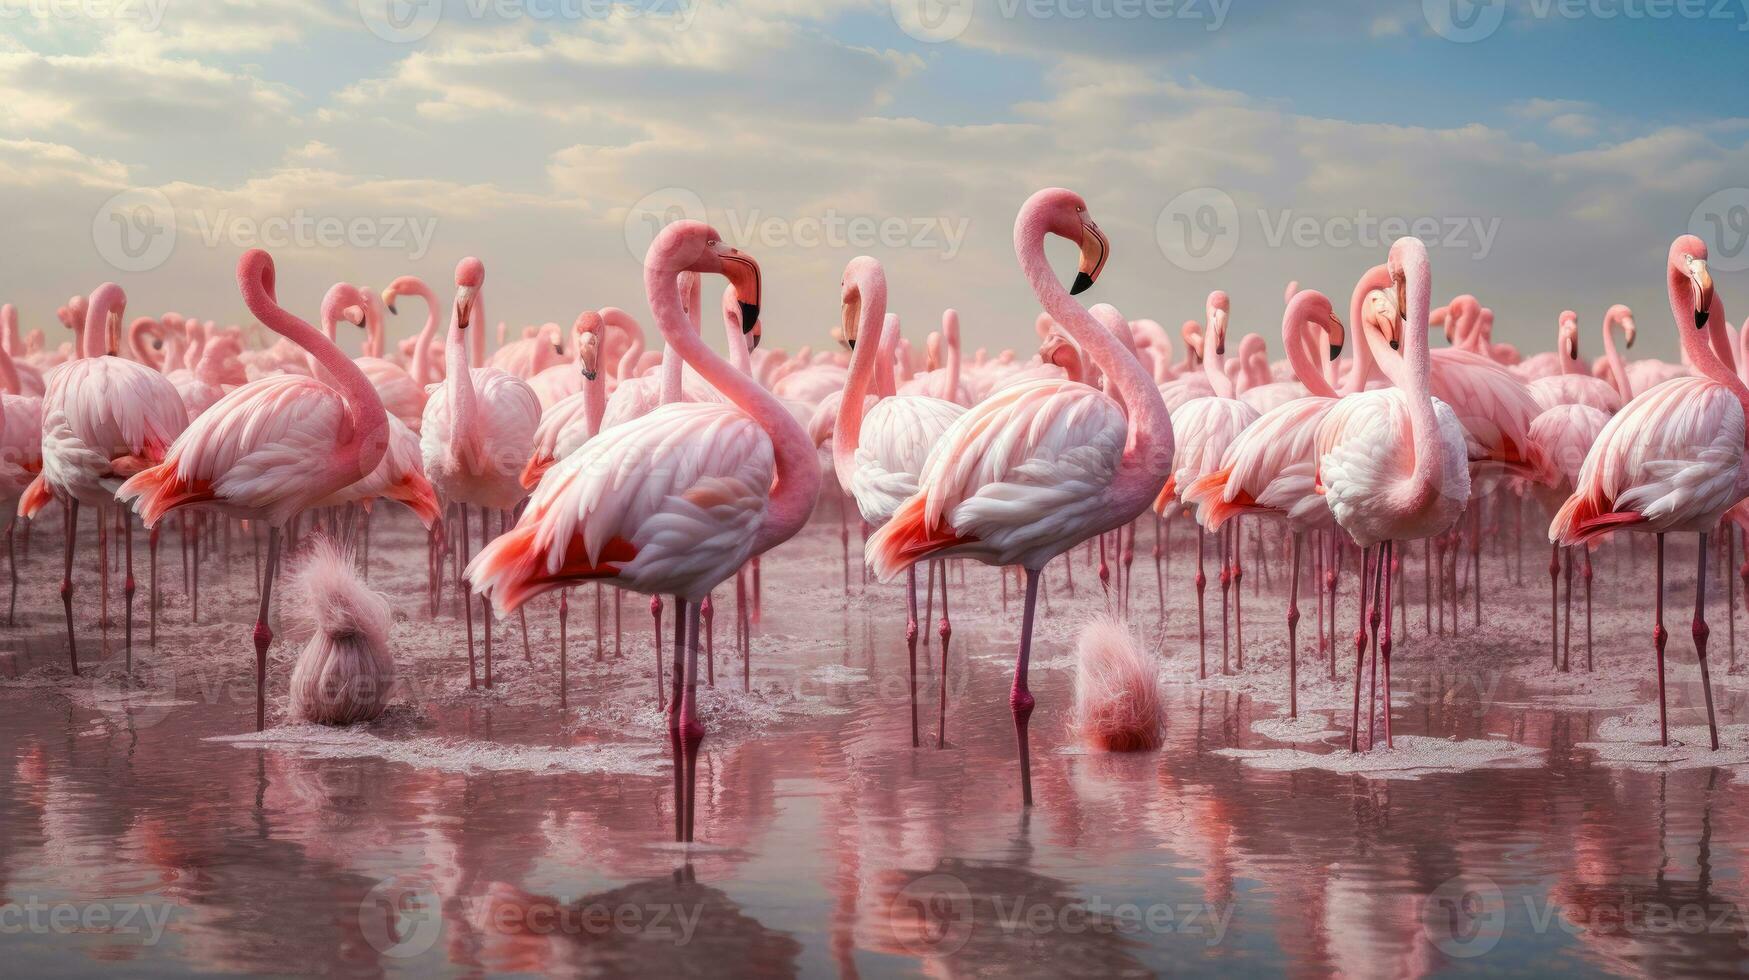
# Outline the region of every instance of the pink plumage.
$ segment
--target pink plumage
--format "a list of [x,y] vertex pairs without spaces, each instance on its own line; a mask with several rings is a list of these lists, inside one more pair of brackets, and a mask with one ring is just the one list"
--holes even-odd
[[290,586],[315,631],[299,655],[290,680],[290,713],[294,718],[319,724],[346,725],[373,720],[385,710],[394,680],[394,666],[388,643],[390,608],[386,597],[369,589],[356,573],[351,552],[321,538],[297,572]]
[[1102,615],[1089,622],[1082,630],[1077,645],[1077,669],[1073,715],[1076,732],[1092,747],[1109,752],[1147,751],[1158,748],[1162,742],[1164,708],[1158,685],[1158,661],[1145,650],[1122,619]]

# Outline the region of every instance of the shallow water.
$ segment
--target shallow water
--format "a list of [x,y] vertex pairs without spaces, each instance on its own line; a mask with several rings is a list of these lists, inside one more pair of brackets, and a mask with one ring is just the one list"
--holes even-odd
[[[790,975],[1511,974],[1738,975],[1749,966],[1742,763],[1749,758],[1743,675],[1728,673],[1726,596],[1713,603],[1716,689],[1726,745],[1718,757],[1695,757],[1700,698],[1684,614],[1672,613],[1672,723],[1690,747],[1649,762],[1629,750],[1656,736],[1649,644],[1649,560],[1599,553],[1597,672],[1548,669],[1546,553],[1528,548],[1522,585],[1510,556],[1488,556],[1485,625],[1443,638],[1424,635],[1419,553],[1407,561],[1407,635],[1399,630],[1393,750],[1375,749],[1370,772],[1329,772],[1291,750],[1345,758],[1352,598],[1343,582],[1341,682],[1322,681],[1309,598],[1302,599],[1302,726],[1281,730],[1283,570],[1245,569],[1246,672],[1198,683],[1190,541],[1176,535],[1165,651],[1166,743],[1160,751],[1113,757],[1081,748],[1069,724],[1075,627],[1102,604],[1092,569],[1076,555],[1074,599],[1055,569],[1033,656],[1032,809],[1022,808],[1007,690],[1018,604],[1005,617],[991,570],[953,571],[947,747],[935,748],[938,646],[920,649],[923,748],[911,748],[900,590],[853,581],[845,599],[836,522],[829,517],[764,563],[764,598],[747,695],[738,658],[717,651],[719,696],[704,699],[708,734],[696,762],[695,844],[676,845],[674,760],[655,707],[646,600],[625,602],[623,654],[594,662],[594,591],[572,595],[569,710],[557,706],[553,603],[534,603],[529,662],[515,620],[497,625],[495,690],[468,692],[466,648],[451,607],[433,624],[421,605],[422,541],[399,517],[379,517],[372,556],[377,584],[395,597],[402,688],[383,722],[337,733],[294,725],[253,737],[250,544],[236,534],[229,580],[220,554],[203,561],[203,625],[190,624],[173,531],[165,536],[159,648],[137,644],[134,674],[98,654],[94,575],[80,578],[85,677],[68,678],[50,574],[59,528],[38,527],[18,626],[0,656],[0,926],[9,974],[58,977],[118,965],[145,976],[187,972],[469,975],[483,972]],[[299,628],[284,621],[275,650],[269,726],[277,725]],[[1156,627],[1155,581],[1144,530],[1133,599],[1138,624]],[[1672,545],[1671,610],[1692,602],[1692,545]],[[734,596],[719,592],[716,639],[728,647]]]

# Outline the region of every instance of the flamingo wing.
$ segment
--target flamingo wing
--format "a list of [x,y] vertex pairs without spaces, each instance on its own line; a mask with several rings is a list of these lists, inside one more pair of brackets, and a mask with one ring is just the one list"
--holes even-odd
[[1211,396],[1187,401],[1171,414],[1175,438],[1172,475],[1163,488],[1155,504],[1156,511],[1163,513],[1174,498],[1197,479],[1217,469],[1228,448],[1241,432],[1259,417],[1257,410],[1239,400]]
[[169,511],[184,504],[207,503],[242,516],[262,516],[270,526],[280,525],[324,496],[348,485],[348,475],[324,464],[354,424],[341,396],[327,385],[303,375],[281,375],[262,379],[232,390],[189,425],[170,447],[161,463],[130,478],[116,493],[124,503],[131,502],[149,527]]
[[1711,530],[1722,514],[1749,493],[1743,468],[1745,421],[1741,404],[1727,388],[1704,378],[1683,377],[1665,382],[1635,398],[1604,426],[1579,472],[1575,489],[1550,524],[1550,540],[1571,546],[1626,523],[1654,533]]
[[863,519],[876,526],[886,523],[902,503],[918,491],[918,479],[934,446],[965,411],[961,405],[929,396],[897,396],[879,400],[864,417],[850,488]]
[[1432,394],[1449,407],[1464,430],[1467,455],[1481,476],[1488,479],[1503,475],[1545,484],[1551,477],[1545,457],[1529,437],[1530,424],[1541,410],[1527,388],[1506,369],[1487,357],[1467,351],[1447,348],[1433,352],[1429,381]]
[[1113,480],[1127,440],[1127,419],[1115,401],[1087,385],[1056,379],[1042,379],[1002,388],[960,416],[935,445],[919,477],[919,493],[904,502],[888,523],[869,540],[866,551],[875,574],[887,581],[927,554],[974,553],[987,563],[1029,565],[1050,557],[1110,524],[1103,497]]
[[723,403],[676,403],[602,433],[552,467],[541,480],[516,527],[483,549],[466,571],[476,590],[490,595],[500,612],[509,612],[536,595],[578,580],[608,578],[639,592],[691,595],[730,576],[749,558],[775,474],[774,451],[766,432],[737,408]]
[[1460,516],[1470,497],[1471,485],[1464,431],[1451,408],[1438,398],[1431,399],[1438,431],[1435,441],[1442,453],[1435,492],[1423,511],[1412,513],[1395,506],[1399,489],[1411,481],[1416,460],[1414,433],[1406,397],[1400,389],[1384,388],[1339,398],[1318,427],[1316,487],[1324,496],[1335,521],[1363,548],[1383,541],[1425,536],[1446,530]]
[[1335,527],[1323,497],[1315,491],[1317,430],[1337,399],[1304,397],[1267,411],[1238,434],[1223,454],[1219,468],[1189,485],[1185,492],[1185,501],[1195,506],[1210,530],[1218,529],[1229,517],[1249,511],[1260,511],[1284,517],[1295,530]]

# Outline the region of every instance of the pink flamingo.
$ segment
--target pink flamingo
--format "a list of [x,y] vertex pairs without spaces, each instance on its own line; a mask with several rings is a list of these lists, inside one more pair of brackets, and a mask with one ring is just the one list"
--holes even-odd
[[1620,393],[1609,383],[1590,374],[1585,368],[1579,352],[1579,331],[1577,314],[1570,309],[1560,313],[1556,355],[1556,373],[1534,379],[1526,387],[1542,412],[1562,404],[1583,404],[1610,415],[1619,410],[1624,401]]
[[253,638],[256,656],[256,730],[264,729],[267,652],[273,636],[267,621],[284,524],[320,500],[368,476],[380,462],[387,442],[387,416],[375,387],[356,364],[321,333],[277,304],[274,262],[267,252],[253,248],[240,258],[237,275],[241,296],[253,315],[273,331],[310,353],[335,384],[299,374],[265,378],[235,389],[186,428],[159,463],[132,476],[118,491],[119,500],[131,504],[149,528],[173,511],[192,508],[265,523],[268,528],[268,550]]
[[[363,316],[347,317],[366,330],[365,355],[354,359],[356,363],[377,388],[387,411],[416,434],[422,425],[423,409],[427,398],[424,386],[416,381],[406,368],[382,357],[379,352],[383,349],[383,303],[378,295],[365,290],[359,290],[361,302],[356,308]],[[331,328],[325,321],[324,328]]]
[[678,273],[725,275],[735,288],[750,341],[757,337],[761,271],[752,258],[724,243],[718,231],[698,221],[677,221],[664,228],[653,241],[645,261],[645,282],[652,312],[668,346],[728,400],[668,404],[634,422],[604,431],[546,473],[518,525],[482,550],[467,570],[469,581],[503,613],[519,607],[531,597],[573,582],[596,580],[646,594],[672,593],[688,629],[684,685],[669,718],[677,739],[694,753],[705,732],[696,712],[701,601],[749,560],[789,539],[808,521],[820,486],[819,466],[807,434],[775,397],[708,347],[683,313]]
[[381,295],[382,301],[391,315],[398,314],[397,301],[402,295],[415,295],[424,300],[427,308],[427,317],[418,335],[410,340],[411,350],[408,372],[415,384],[422,389],[431,384],[443,380],[443,365],[441,359],[430,356],[432,349],[436,344],[436,334],[438,326],[437,299],[430,287],[420,278],[408,275],[395,278]]
[[11,588],[6,623],[14,626],[18,581],[15,548],[18,505],[23,494],[42,471],[42,396],[24,393],[15,361],[11,353],[0,344],[0,505],[6,508],[7,520],[6,533]]
[[[846,266],[842,289],[844,339],[853,351],[850,372],[833,433],[833,462],[839,483],[851,494],[865,523],[874,528],[885,524],[905,501],[917,493],[919,477],[931,449],[966,410],[951,400],[919,394],[884,397],[865,410],[865,399],[875,378],[880,352],[885,349],[886,281],[878,260],[860,255]],[[910,676],[912,746],[920,745],[916,695],[917,577],[914,565],[907,568],[908,618],[906,632]],[[942,670],[938,748],[945,746],[945,717],[947,694],[947,644],[952,629],[946,625],[944,605]],[[951,391],[948,383],[957,380],[957,354],[950,354],[950,367],[945,378],[924,376],[940,390]],[[891,363],[879,364],[882,388],[892,385]]]
[[[78,675],[77,647],[74,639],[72,565],[79,505],[96,506],[102,544],[106,512],[123,480],[163,460],[165,451],[187,426],[186,411],[173,386],[157,371],[116,354],[126,297],[120,285],[105,283],[99,286],[84,305],[83,356],[50,373],[42,407],[42,476],[19,501],[20,513],[29,518],[39,512],[54,492],[67,504],[64,574],[61,591],[66,619],[72,673]],[[125,526],[129,568],[124,588],[127,605],[126,668],[131,670],[132,607],[135,586],[132,569],[131,519]],[[101,581],[107,583],[107,557],[100,548]]]
[[[44,392],[44,383],[41,371],[33,365],[16,359],[25,356],[27,346],[21,343],[19,338],[17,310],[12,303],[0,304],[0,346],[8,356],[14,358],[13,368],[19,379],[19,393],[40,398]],[[40,336],[40,331],[33,331],[34,335]]]
[[1605,352],[1600,364],[1594,365],[1593,373],[1612,381],[1624,405],[1634,397],[1635,389],[1631,381],[1625,360],[1614,339],[1615,330],[1619,327],[1623,333],[1626,349],[1632,349],[1637,330],[1631,309],[1624,304],[1614,304],[1606,311],[1602,328],[1602,340]]
[[1691,531],[1700,535],[1696,606],[1692,627],[1705,697],[1712,748],[1719,748],[1707,659],[1707,627],[1704,610],[1708,536],[1723,514],[1749,494],[1749,477],[1743,466],[1749,390],[1717,356],[1708,341],[1722,335],[1724,313],[1707,268],[1707,245],[1693,235],[1683,235],[1674,240],[1667,259],[1667,289],[1682,348],[1698,374],[1669,380],[1637,396],[1609,421],[1588,453],[1572,494],[1550,523],[1549,539],[1564,546],[1578,545],[1618,529],[1656,535],[1656,608],[1653,640],[1658,669],[1660,742],[1668,745],[1664,660],[1667,633],[1663,624],[1664,535]]
[[[1026,683],[1040,572],[1049,561],[1089,538],[1125,525],[1146,510],[1170,472],[1173,445],[1172,424],[1150,375],[1073,296],[1093,285],[1107,261],[1110,246],[1079,195],[1061,188],[1046,188],[1031,196],[1017,215],[1014,238],[1018,261],[1039,302],[1114,384],[1125,405],[1091,387],[1066,380],[1043,379],[1004,388],[965,412],[932,449],[919,478],[919,488],[869,540],[865,552],[874,573],[885,582],[925,558],[968,557],[996,567],[1018,565],[1025,569],[1026,595],[1010,704],[1015,720],[1024,804],[1032,803],[1027,725],[1036,702]],[[1080,262],[1073,288],[1065,289],[1052,272],[1043,249],[1046,234],[1065,238],[1080,246]]]
[[[1532,485],[1532,490],[1543,502],[1550,513],[1554,513],[1574,492],[1583,463],[1611,415],[1587,403],[1556,404],[1543,412],[1532,422],[1531,437],[1546,453],[1557,479],[1550,485]],[[1562,551],[1567,550],[1566,569],[1568,588],[1568,648],[1571,635],[1571,591],[1573,564],[1571,550],[1554,544],[1548,569],[1551,585],[1551,664],[1564,671],[1568,667],[1568,658],[1559,642],[1559,581]],[[1585,548],[1586,625],[1586,669],[1590,671],[1592,663],[1591,627],[1592,585],[1590,549]]]
[[[1335,520],[1363,550],[1362,581],[1368,576],[1367,552],[1375,552],[1370,621],[1374,645],[1384,664],[1384,708],[1386,745],[1391,746],[1390,684],[1391,636],[1388,615],[1383,638],[1379,637],[1380,608],[1389,611],[1390,564],[1394,543],[1440,534],[1455,523],[1469,501],[1471,487],[1465,435],[1451,408],[1431,394],[1428,319],[1431,273],[1424,243],[1405,236],[1393,244],[1386,264],[1398,295],[1385,317],[1364,317],[1356,327],[1360,343],[1370,344],[1373,359],[1395,386],[1390,388],[1357,392],[1339,400],[1324,419],[1317,434],[1318,482]],[[1364,646],[1357,655],[1350,749],[1358,750],[1360,678],[1364,664]],[[1374,712],[1369,699],[1369,731]]]
[[[1211,291],[1206,303],[1208,322],[1202,367],[1213,394],[1189,400],[1171,413],[1176,446],[1171,473],[1153,504],[1156,513],[1165,515],[1182,502],[1181,495],[1198,479],[1218,469],[1224,454],[1237,436],[1260,416],[1256,409],[1235,397],[1235,387],[1226,369],[1226,342],[1229,300],[1223,290]],[[1228,603],[1233,583],[1228,551],[1235,534],[1231,527],[1219,537],[1220,579],[1222,598],[1222,674],[1230,673],[1227,621]],[[1206,677],[1206,637],[1204,603],[1206,577],[1203,563],[1204,527],[1198,524],[1198,564],[1195,582],[1198,598],[1199,652],[1199,677]],[[1243,667],[1242,640],[1239,645],[1239,667]]]
[[[467,344],[470,326],[479,325],[473,332],[477,354],[485,320],[482,306],[483,262],[470,256],[457,264],[454,308],[446,344],[446,379],[426,401],[420,433],[421,451],[425,473],[444,501],[460,504],[459,555],[465,562],[468,548],[468,506],[480,508],[481,546],[491,539],[489,512],[506,514],[528,496],[518,477],[533,452],[533,439],[541,417],[538,400],[525,381],[493,367],[472,367]],[[490,614],[482,597],[484,645],[484,686],[492,688],[492,634]],[[463,601],[468,636],[470,688],[477,687],[471,600]]]
[[1195,508],[1198,521],[1209,530],[1219,531],[1227,519],[1252,512],[1283,520],[1294,538],[1288,612],[1289,660],[1289,717],[1297,717],[1297,607],[1300,555],[1306,533],[1339,529],[1322,496],[1315,491],[1317,429],[1340,397],[1321,374],[1316,358],[1327,350],[1330,361],[1340,356],[1344,340],[1343,327],[1324,294],[1308,289],[1290,298],[1283,319],[1283,344],[1297,375],[1310,394],[1264,413],[1237,435],[1224,451],[1218,468],[1193,481],[1184,492],[1184,501]]

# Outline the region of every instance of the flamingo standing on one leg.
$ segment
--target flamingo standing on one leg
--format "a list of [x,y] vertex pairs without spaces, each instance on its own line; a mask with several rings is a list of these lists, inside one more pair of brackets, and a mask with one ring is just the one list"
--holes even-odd
[[[839,482],[855,500],[863,521],[874,528],[885,524],[902,503],[918,491],[918,478],[930,451],[966,409],[952,401],[920,394],[883,397],[865,412],[865,400],[878,369],[883,390],[891,386],[891,361],[883,361],[886,297],[885,277],[878,260],[862,255],[851,260],[843,275],[843,334],[852,351],[849,380],[844,392],[833,434],[833,459]],[[906,633],[910,673],[912,747],[920,745],[916,693],[917,600],[915,567],[908,569],[908,619]],[[946,676],[946,641],[944,636],[938,748],[945,744]]]
[[[66,363],[49,375],[42,407],[42,479],[27,490],[18,507],[22,516],[34,517],[56,492],[67,504],[65,559],[61,591],[67,624],[70,659],[74,674],[78,673],[73,624],[73,587],[71,573],[79,505],[96,506],[100,531],[104,526],[105,511],[123,480],[163,460],[166,450],[188,425],[186,410],[173,385],[154,369],[117,355],[116,348],[126,297],[120,285],[104,282],[88,298],[83,336],[83,357]],[[131,669],[132,604],[134,588],[131,559],[131,520],[127,521],[129,570],[125,584],[127,603],[127,666]]]
[[[687,636],[685,684],[669,719],[678,743],[692,760],[705,732],[697,713],[699,603],[751,558],[787,540],[805,525],[822,483],[816,453],[803,428],[776,397],[708,348],[683,311],[678,277],[681,272],[724,275],[735,287],[750,342],[757,339],[760,270],[752,258],[724,243],[719,233],[699,221],[677,221],[656,235],[645,261],[645,283],[653,315],[670,349],[728,401],[675,402],[603,432],[545,474],[517,526],[483,549],[468,568],[468,580],[503,613],[536,595],[580,581],[599,580],[644,594],[678,596]],[[685,804],[684,837],[691,839],[692,805]]]
[[118,499],[131,504],[149,528],[172,511],[191,508],[264,523],[268,528],[268,549],[255,628],[257,731],[265,727],[266,654],[273,636],[268,619],[283,526],[310,506],[372,474],[382,459],[388,439],[387,415],[374,385],[358,366],[320,332],[277,304],[274,262],[267,252],[252,248],[239,261],[237,277],[242,297],[253,315],[267,327],[308,352],[334,383],[303,375],[277,375],[253,381],[231,392],[182,432],[159,464],[139,472],[119,488]]
[[[867,543],[866,556],[877,577],[887,582],[920,559],[966,557],[998,567],[1018,565],[1026,570],[1026,595],[1010,705],[1015,719],[1023,803],[1032,804],[1027,727],[1035,702],[1026,682],[1040,573],[1047,563],[1080,543],[1136,519],[1158,495],[1170,471],[1173,452],[1172,423],[1149,373],[1073,296],[1093,285],[1105,264],[1110,247],[1079,194],[1050,187],[1031,196],[1017,215],[1014,238],[1018,261],[1039,302],[1122,393],[1123,405],[1093,387],[1063,379],[1037,379],[999,389],[961,416],[932,449],[919,478],[919,489]],[[1080,263],[1073,288],[1064,289],[1051,270],[1043,249],[1046,234],[1066,238],[1080,246]]]
[[1315,491],[1316,435],[1322,421],[1340,398],[1317,367],[1317,358],[1326,350],[1332,362],[1340,355],[1344,341],[1343,327],[1324,294],[1309,289],[1291,297],[1283,317],[1283,343],[1297,377],[1310,393],[1264,413],[1236,437],[1223,454],[1219,468],[1191,483],[1183,495],[1186,502],[1195,506],[1197,521],[1217,533],[1228,518],[1251,512],[1284,520],[1294,540],[1288,613],[1289,659],[1289,717],[1297,717],[1297,601],[1301,550],[1307,532],[1340,530],[1322,496]]
[[1718,357],[1708,340],[1723,336],[1724,313],[1707,268],[1707,247],[1698,237],[1683,234],[1672,243],[1667,260],[1667,288],[1681,346],[1697,374],[1663,382],[1637,396],[1609,421],[1597,438],[1579,474],[1575,490],[1551,522],[1549,540],[1569,547],[1617,530],[1656,534],[1657,595],[1653,642],[1658,669],[1660,742],[1669,743],[1663,662],[1667,635],[1663,622],[1664,535],[1693,531],[1700,536],[1696,607],[1692,627],[1703,684],[1712,749],[1719,746],[1707,658],[1708,628],[1704,618],[1707,537],[1725,513],[1749,494],[1749,473],[1744,472],[1745,416],[1749,409],[1749,389]]
[[[1390,685],[1391,639],[1388,615],[1382,642],[1379,637],[1380,609],[1389,610],[1390,575],[1380,574],[1390,567],[1394,543],[1442,533],[1455,523],[1469,501],[1471,487],[1464,433],[1450,407],[1429,392],[1428,316],[1431,276],[1425,245],[1419,239],[1404,237],[1393,244],[1386,264],[1398,295],[1382,317],[1370,310],[1355,326],[1359,343],[1370,344],[1373,359],[1396,387],[1355,393],[1340,399],[1325,418],[1317,434],[1318,482],[1336,521],[1362,549],[1362,595],[1366,590],[1367,551],[1375,551],[1370,619],[1374,642],[1384,663],[1385,735],[1391,746]],[[1361,657],[1357,658],[1350,749],[1358,750]]]
[[[485,271],[479,258],[465,257],[457,266],[454,310],[446,344],[446,376],[443,385],[433,391],[425,405],[420,433],[425,473],[444,500],[461,505],[460,558],[467,558],[468,534],[467,507],[474,505],[480,510],[482,547],[490,538],[488,513],[511,511],[528,495],[518,478],[533,452],[534,434],[540,422],[539,401],[525,381],[496,368],[471,366],[467,342],[470,325],[474,327],[476,354],[485,319],[480,296]],[[482,597],[485,687],[492,687],[492,630],[489,612]],[[471,688],[478,684],[475,666],[471,600],[464,596]]]

